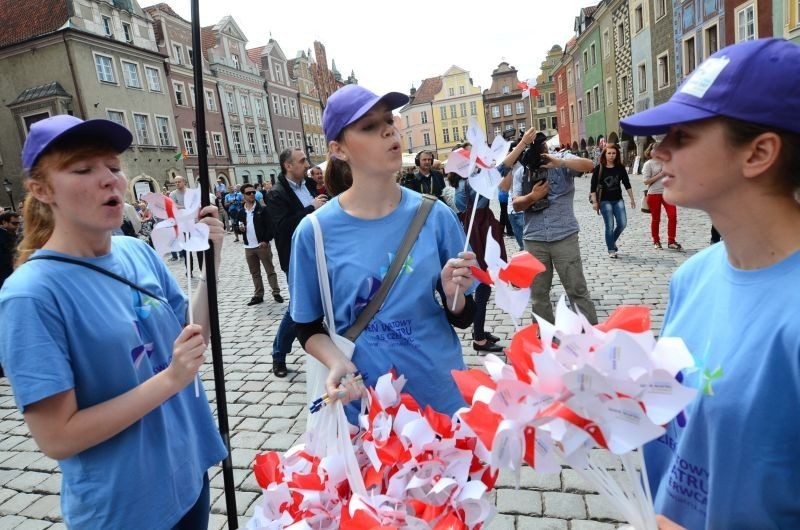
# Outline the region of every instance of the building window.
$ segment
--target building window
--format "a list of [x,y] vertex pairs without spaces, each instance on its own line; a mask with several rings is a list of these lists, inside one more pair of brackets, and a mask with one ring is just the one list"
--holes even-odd
[[265,154],[269,154],[269,144],[268,135],[265,133],[261,133],[262,150]]
[[225,91],[226,104],[228,109],[228,112],[232,114],[236,114],[236,110],[234,98],[234,93],[229,91]]
[[125,115],[123,111],[107,110],[107,116],[109,120],[123,126],[127,126],[125,122]]
[[717,51],[718,51],[718,25],[714,24],[704,30],[704,58],[708,57]]
[[645,92],[647,88],[647,73],[645,64],[641,64],[637,66],[638,80],[639,87],[638,91],[640,94]]
[[194,86],[190,85],[189,88],[190,100],[192,108],[196,107],[196,97],[195,90]]
[[440,117],[442,120],[446,120],[447,118],[447,113],[446,108],[444,105],[439,107],[440,111]]
[[583,105],[582,100],[579,99],[577,103],[578,103],[578,120],[583,119]]
[[494,129],[494,136],[499,136],[502,132],[501,127],[499,126],[495,126]]
[[594,66],[596,65],[596,46],[593,42],[590,46],[591,65]]
[[273,61],[272,67],[273,75],[273,81],[283,84],[284,83],[283,68],[282,63],[277,61]]
[[149,89],[156,92],[161,92],[162,88],[161,89],[160,75],[159,70],[151,67],[145,66],[145,70]]
[[655,20],[657,21],[665,15],[666,15],[666,0],[655,0]]
[[591,91],[586,91],[585,94],[586,102],[587,106],[586,113],[587,116],[592,114],[592,108]]
[[255,132],[251,131],[248,131],[247,134],[249,150],[249,152],[255,154],[257,153],[257,149]]
[[301,106],[302,120],[305,123],[309,123],[308,114],[308,107],[306,104],[302,104]]
[[244,153],[242,148],[241,137],[241,133],[237,130],[232,131],[234,145],[234,149],[237,155],[243,155]]
[[212,138],[215,155],[218,157],[224,157],[224,151],[222,137],[221,133],[212,133]]
[[257,95],[254,100],[254,104],[256,113],[257,118],[262,118],[264,117],[262,101]]
[[560,115],[562,124],[564,121],[565,123],[565,109],[563,106],[560,110]]
[[278,131],[279,141],[279,147],[282,152],[286,147],[286,142],[285,135],[284,131]]
[[296,131],[295,132],[295,140],[296,144],[295,145],[299,148],[304,148],[302,136],[300,132]]
[[571,104],[570,107],[570,121],[571,123],[575,123],[575,110],[574,105]]
[[459,88],[459,93],[460,95],[464,95],[465,93],[465,87],[464,85],[460,85]]
[[492,105],[491,108],[491,114],[492,118],[499,118],[500,116],[500,109],[499,105]]
[[130,24],[126,22],[122,22],[122,26],[123,30],[124,38],[127,43],[133,43],[132,29]]
[[690,73],[694,70],[696,66],[695,41],[694,37],[690,37],[684,41],[683,50],[684,55],[683,60],[684,75],[688,75]]
[[543,131],[547,129],[547,120],[544,118],[539,118],[538,123],[540,132],[541,131]]
[[736,11],[737,30],[736,41],[738,42],[752,40],[757,38],[755,14],[755,7],[753,3],[751,3]]
[[289,112],[288,99],[286,96],[281,96],[281,101],[282,115],[287,116],[289,116]]
[[454,96],[455,94],[454,88],[452,87],[451,86],[448,90],[449,96]]
[[323,124],[322,123],[321,116],[321,109],[318,107],[315,108],[316,119],[316,123],[319,125]]
[[466,117],[467,115],[467,108],[466,103],[461,103],[459,107],[460,111],[460,116],[462,117]]
[[657,80],[659,88],[663,88],[669,86],[669,61],[668,52],[666,52],[658,57],[657,58]]
[[134,126],[138,144],[141,145],[152,145],[149,129],[149,120],[147,115],[134,113],[133,115],[134,121]]
[[240,102],[243,116],[250,116],[251,114],[249,96],[242,94],[240,96]]
[[617,39],[619,43],[619,46],[623,46],[625,44],[626,40],[626,35],[625,30],[624,23],[620,23],[617,27]]
[[456,118],[457,116],[457,108],[455,104],[451,104],[453,105],[450,105],[450,117],[452,118]]
[[474,116],[477,115],[477,104],[475,101],[471,101],[473,102],[470,102],[470,115]]
[[410,123],[410,117],[411,116],[407,115],[405,117],[406,124],[406,128],[409,128],[411,126]]
[[573,85],[573,72],[571,66],[567,71],[567,86],[570,87]]
[[523,120],[523,122],[519,122],[517,125],[518,130],[520,133],[521,135],[526,129],[526,124]]
[[184,145],[184,150],[188,156],[195,156],[196,154],[195,148],[194,131],[190,130],[182,130],[182,133]]
[[278,95],[273,94],[272,96],[273,112],[274,114],[279,115],[281,114],[280,109],[280,100]]
[[713,15],[717,8],[717,0],[704,0],[703,5],[704,3],[704,14],[707,18]]
[[423,124],[428,123],[428,119],[427,112],[425,111],[421,111],[420,116],[422,125]]
[[[614,94],[613,90],[613,86],[612,79],[608,78],[606,81],[606,90],[605,94],[606,100],[607,105],[612,105],[614,99],[613,94]],[[563,123],[563,116],[562,121]]]
[[184,92],[184,87],[183,83],[173,82],[173,86],[175,97],[176,105],[182,106],[186,106],[186,102]]
[[607,29],[603,34],[602,47],[603,45],[603,56],[606,57],[610,54],[611,48],[609,31]]
[[557,124],[558,122],[557,117],[553,116],[551,118],[551,127],[553,130],[557,130]]
[[509,103],[507,103],[503,105],[503,115],[506,116],[511,116],[512,114],[512,105]]
[[423,142],[425,146],[431,145],[430,144],[430,134],[426,132],[424,133],[423,134]]
[[102,15],[102,24],[104,32],[104,35],[108,37],[112,37],[113,35],[112,22],[110,17]]
[[443,139],[445,143],[449,143],[450,141],[450,134],[449,129],[445,128],[444,128],[442,132],[443,132]]
[[95,62],[98,78],[101,82],[116,83],[113,68],[112,58],[111,57],[95,54]]
[[209,111],[216,112],[216,104],[214,96],[212,90],[206,89],[204,90],[206,102],[206,107]]
[[453,137],[453,141],[457,141],[456,142],[460,141],[460,135],[458,127],[453,127],[452,129]]
[[509,94],[510,90],[508,85],[503,85],[502,90],[502,94]]
[[588,55],[588,51],[584,51],[583,54],[583,59],[584,71],[588,71],[589,65]]
[[505,131],[514,130],[514,125],[513,123],[509,123],[505,125]]
[[549,105],[551,106],[555,106],[556,104],[556,96],[555,92],[550,92],[548,93],[549,99]]
[[523,101],[519,101],[517,102],[516,103],[516,114],[523,114],[525,111],[524,103]]
[[595,110],[595,111],[600,110],[599,101],[599,86],[595,85],[592,90],[593,106]]
[[539,95],[538,97],[537,95],[537,108],[543,108],[545,105],[545,100],[543,95]]
[[240,63],[239,56],[236,54],[231,54],[231,58],[233,67],[236,69],[241,69],[240,67]]
[[563,80],[564,79],[562,75],[559,75],[558,78],[558,92],[560,93],[564,91]]
[[182,65],[183,63],[183,50],[181,45],[179,44],[173,44],[173,56],[177,65]]
[[467,125],[463,125],[462,128],[462,137],[466,140],[468,137],[467,133],[468,131],[468,127]]
[[290,116],[294,118],[298,118],[296,103],[297,102],[293,99],[289,99],[290,111]]
[[643,29],[644,25],[643,7],[644,6],[640,5],[635,8],[634,13],[634,33],[637,33]]
[[158,116],[155,117],[160,146],[164,147],[172,145],[170,130],[170,125],[168,117]]
[[193,49],[187,47],[187,52],[190,66],[194,66],[194,58]]

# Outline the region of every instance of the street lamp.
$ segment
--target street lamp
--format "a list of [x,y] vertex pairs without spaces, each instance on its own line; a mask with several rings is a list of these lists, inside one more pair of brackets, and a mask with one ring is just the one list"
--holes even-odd
[[6,177],[3,182],[5,190],[9,198],[9,199],[11,206],[13,212],[17,212],[14,203],[12,189],[12,184]]

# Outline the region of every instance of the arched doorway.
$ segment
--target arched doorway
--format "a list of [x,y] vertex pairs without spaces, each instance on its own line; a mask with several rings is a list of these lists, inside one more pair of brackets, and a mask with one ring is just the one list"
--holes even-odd
[[573,154],[577,152],[579,148],[577,141],[573,141],[571,148],[571,150],[573,153]]
[[157,181],[148,175],[140,175],[131,179],[128,185],[128,189],[126,194],[128,199],[132,201],[138,201],[144,195],[151,192],[160,193],[161,187]]
[[609,134],[608,138],[608,142],[611,143],[615,143],[615,144],[619,143],[619,139],[617,134],[615,133],[617,132],[613,132]]
[[588,140],[588,146],[592,147],[593,146],[595,145],[594,138],[590,136]]

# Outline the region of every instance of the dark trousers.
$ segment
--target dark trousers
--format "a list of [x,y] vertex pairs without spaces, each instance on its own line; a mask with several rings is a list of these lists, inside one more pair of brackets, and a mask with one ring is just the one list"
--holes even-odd
[[206,473],[203,478],[203,486],[197,501],[195,504],[171,530],[207,530],[209,522],[210,504],[210,495],[208,474]]
[[506,235],[511,236],[515,235],[508,213],[508,202],[500,202],[500,212],[499,223],[502,229]]
[[491,287],[481,282],[475,290],[474,298],[476,306],[473,321],[473,340],[480,341],[486,339],[486,333],[484,328],[487,305],[491,294]]
[[292,345],[296,338],[296,332],[295,325],[287,307],[287,309],[280,323],[273,345],[273,362],[278,361],[285,362],[287,354],[291,351]]
[[712,244],[717,243],[721,241],[721,237],[720,233],[716,230],[714,226],[712,224],[711,229],[711,242]]

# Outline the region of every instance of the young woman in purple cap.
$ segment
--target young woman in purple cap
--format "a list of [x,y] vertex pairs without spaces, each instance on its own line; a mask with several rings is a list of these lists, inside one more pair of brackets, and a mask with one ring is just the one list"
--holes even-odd
[[[368,387],[392,368],[408,379],[404,391],[410,393],[422,406],[430,405],[436,410],[450,415],[465,404],[449,372],[465,368],[459,339],[452,326],[470,327],[474,308],[471,291],[473,281],[469,267],[476,264],[472,251],[459,256],[466,237],[454,213],[442,201],[436,201],[383,304],[356,340],[352,361],[346,358],[325,332],[322,322],[323,308],[317,276],[308,267],[315,262],[315,241],[312,219],[305,217],[294,234],[290,276],[291,310],[303,348],[330,369],[327,385],[328,394],[348,400],[360,397],[363,388],[348,382],[340,388],[341,379],[357,371],[366,375],[364,382]],[[335,197],[315,214],[322,231],[337,332],[343,335],[375,295],[423,198],[420,194],[398,185],[394,177],[401,167],[401,144],[391,111],[409,101],[406,95],[393,92],[380,97],[358,85],[348,85],[330,96],[322,121],[334,166],[326,176],[326,187]],[[357,408],[351,404],[347,413],[352,421]],[[437,287],[446,300],[436,300]]]
[[[206,529],[209,511],[208,469],[227,454],[204,396],[196,399],[192,384],[203,361],[209,333],[205,286],[201,283],[193,302],[195,325],[186,325],[187,300],[159,256],[146,243],[131,237],[112,237],[112,231],[121,225],[127,182],[118,156],[131,144],[131,132],[113,122],[58,115],[33,124],[23,148],[23,168],[26,174],[25,228],[15,271],[0,292],[0,358],[13,388],[15,400],[40,450],[58,461],[62,472],[61,507],[68,528]],[[208,225],[218,256],[224,233],[222,225],[214,216],[200,220]],[[216,208],[207,207],[200,214],[216,216]]]
[[761,39],[726,47],[708,58],[681,86],[669,102],[621,121],[626,132],[641,136],[668,133],[652,154],[662,164],[664,200],[679,206],[704,210],[722,235],[724,243],[711,246],[687,260],[674,274],[661,335],[683,337],[699,368],[680,376],[699,390],[696,400],[668,427],[664,436],[645,447],[645,460],[661,528],[718,528],[733,529],[800,528],[800,461],[796,452],[800,433],[797,411],[800,399],[800,211],[800,47],[782,39]]

